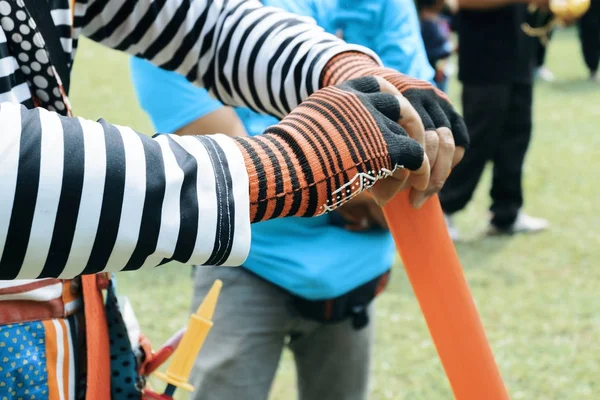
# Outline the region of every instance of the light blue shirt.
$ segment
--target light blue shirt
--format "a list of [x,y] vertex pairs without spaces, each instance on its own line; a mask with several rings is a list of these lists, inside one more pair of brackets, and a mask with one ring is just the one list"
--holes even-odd
[[[363,233],[352,232],[332,224],[329,215],[312,218],[288,218],[253,224],[250,254],[243,266],[265,279],[293,293],[312,300],[326,299],[339,296],[373,279],[391,268],[394,256],[394,245],[390,234],[381,230]],[[432,81],[434,72],[428,62],[421,36],[419,22],[413,0],[263,0],[264,5],[278,7],[297,14],[311,17],[328,32],[335,33],[341,30],[345,41],[370,47],[378,54],[386,66],[420,79]],[[209,97],[205,90],[192,86],[183,76],[157,68],[143,60],[131,58],[132,77],[139,100],[159,132],[171,132],[223,106],[219,102]],[[257,114],[248,109],[235,108],[249,135],[253,136],[262,133],[265,128],[278,122],[274,117]]]

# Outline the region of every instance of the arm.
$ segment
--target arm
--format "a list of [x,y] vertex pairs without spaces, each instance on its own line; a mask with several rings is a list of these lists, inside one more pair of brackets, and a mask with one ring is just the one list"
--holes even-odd
[[182,136],[189,135],[196,135],[222,133],[231,137],[242,137],[247,136],[244,126],[233,109],[229,107],[223,107],[208,114],[204,115],[175,131],[175,134]]
[[[275,8],[264,7],[256,0],[180,0],[135,1],[131,0],[78,0],[75,9],[75,33],[81,31],[92,39],[116,49],[138,55],[167,70],[175,70],[197,84],[206,87],[214,97],[227,105],[246,105],[255,111],[279,117],[286,115],[304,99],[318,89],[353,78],[379,75],[392,83],[413,105],[426,128],[448,128],[457,146],[463,146],[469,141],[464,123],[444,95],[392,70],[390,74],[383,70],[374,53],[360,46],[351,46],[306,20]],[[438,180],[432,190],[439,191],[445,178]],[[435,176],[448,176],[445,166]],[[412,129],[403,119],[400,123],[408,130]]]
[[[255,138],[230,138],[224,135],[192,136],[160,135],[152,139],[124,127],[62,116],[39,108],[31,110],[9,103],[0,103],[0,125],[2,132],[0,153],[0,280],[54,277],[69,278],[82,274],[149,268],[174,260],[185,263],[219,265],[240,265],[248,254],[250,238],[250,223],[286,216],[313,216],[335,209],[362,191],[372,187],[376,198],[385,202],[400,189],[405,179],[403,167],[422,176],[421,184],[427,184],[428,168],[422,147],[395,123],[400,114],[400,100],[389,87],[381,94],[376,78],[364,78],[337,87],[322,89],[309,98],[280,123]],[[358,114],[369,123],[361,129],[348,129]],[[404,114],[411,107],[403,104]],[[309,133],[303,127],[313,125]],[[374,140],[379,146],[369,146]]]
[[186,263],[239,265],[244,261],[249,249],[250,232],[248,177],[242,153],[232,140],[221,135],[202,141],[194,137],[181,138],[173,135],[161,135],[153,139],[127,128],[111,125],[104,121],[94,122],[82,119],[68,118],[40,109],[30,110],[3,102],[0,106],[0,123],[3,139],[0,143],[0,182],[3,189],[0,198],[0,279],[51,277],[69,278],[85,273],[151,268],[172,259]]
[[263,7],[258,0],[182,0],[133,1],[119,0],[79,0],[76,6],[75,30],[107,46],[147,59],[155,65],[168,70],[175,70],[197,85],[207,88],[213,97],[228,105],[245,105],[257,111],[281,117],[287,114],[305,98],[321,86],[320,77],[325,64],[336,54],[354,49],[375,56],[371,51],[359,46],[351,46],[327,33],[306,18],[296,16],[275,8]]
[[192,135],[222,133],[231,136],[247,136],[244,126],[233,109],[210,97],[205,89],[193,85],[182,76],[176,73],[160,69],[145,60],[134,57],[130,58],[130,70],[132,82],[140,105],[148,115],[156,129],[161,132],[173,132],[179,135]]

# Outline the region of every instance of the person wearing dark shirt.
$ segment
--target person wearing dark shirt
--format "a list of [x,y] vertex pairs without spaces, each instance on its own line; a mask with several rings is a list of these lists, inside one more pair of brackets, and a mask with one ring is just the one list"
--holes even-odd
[[451,31],[449,21],[442,15],[445,5],[445,0],[417,0],[416,3],[419,14],[421,33],[430,65],[434,68],[435,73],[434,81],[440,90],[446,92],[448,79],[446,71],[447,61],[453,50],[453,45],[450,39]]
[[590,80],[600,83],[600,76],[598,69],[600,62],[600,0],[591,0],[590,8],[578,22],[579,33],[584,60],[590,72]]
[[[535,64],[534,49],[535,39],[526,35],[521,25],[528,21],[528,3],[522,0],[459,0],[458,25],[459,45],[459,78],[463,85],[462,99],[464,115],[471,139],[471,147],[460,164],[453,171],[441,192],[440,197],[451,236],[456,240],[459,235],[453,224],[452,215],[465,207],[471,199],[487,162],[493,162],[493,179],[491,191],[491,218],[488,234],[541,231],[549,227],[546,220],[530,217],[521,210],[523,203],[522,178],[523,164],[530,140],[532,127],[532,87]],[[548,0],[540,0],[532,3],[537,6],[547,6]]]

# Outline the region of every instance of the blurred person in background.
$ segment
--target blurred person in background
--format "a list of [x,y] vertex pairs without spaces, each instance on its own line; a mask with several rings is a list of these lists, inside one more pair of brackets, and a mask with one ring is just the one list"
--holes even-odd
[[[545,65],[547,50],[554,31],[554,27],[542,38],[537,38],[535,41],[535,57],[536,65],[535,76],[540,79],[547,82],[552,82],[556,79],[553,72]],[[536,9],[528,19],[533,23],[532,27],[543,27],[548,25],[554,18],[553,14],[547,9]]]
[[589,79],[600,84],[600,75],[598,71],[600,60],[600,0],[591,0],[590,9],[582,17],[578,22],[578,28],[582,51],[585,63],[590,73]]
[[454,50],[454,46],[451,40],[451,33],[450,20],[443,13],[447,3],[443,0],[417,0],[416,3],[419,15],[422,36],[430,65],[435,69],[435,76],[434,81],[440,90],[447,92],[448,80],[448,75],[447,71],[449,58]]
[[[369,195],[361,195],[344,206],[336,213],[311,219],[299,218],[255,224],[252,228],[252,241],[249,257],[241,269],[195,268],[193,310],[197,307],[216,278],[224,281],[223,292],[214,317],[215,325],[196,363],[193,380],[197,388],[193,399],[267,399],[285,345],[292,351],[296,364],[299,398],[305,400],[358,400],[367,398],[370,365],[374,336],[374,307],[371,301],[386,285],[395,254],[393,242],[381,209]],[[429,65],[420,35],[419,22],[412,0],[341,1],[319,0],[296,2],[285,0],[264,0],[264,5],[280,7],[297,14],[314,18],[319,25],[349,42],[368,46],[380,56],[385,66],[428,81],[433,79],[433,70]],[[275,117],[258,114],[246,108],[227,108],[176,74],[163,71],[140,59],[133,58],[131,62],[133,82],[142,107],[147,112],[158,131],[175,132],[181,135],[222,132],[232,136],[253,136],[279,121]]]
[[[459,233],[454,224],[453,217],[455,213],[464,209],[471,199],[488,160],[493,163],[493,179],[490,194],[492,202],[490,209],[491,215],[487,233],[491,234],[541,231],[549,227],[545,219],[531,217],[522,211],[523,203],[522,171],[531,136],[532,128],[533,79],[535,68],[535,39],[525,34],[521,25],[529,21],[528,2],[521,0],[459,0],[458,25],[459,47],[459,78],[463,85],[462,98],[463,110],[471,141],[471,145],[460,165],[455,168],[440,193],[440,198],[451,237],[458,239]],[[537,6],[547,6],[548,0],[532,1]]]

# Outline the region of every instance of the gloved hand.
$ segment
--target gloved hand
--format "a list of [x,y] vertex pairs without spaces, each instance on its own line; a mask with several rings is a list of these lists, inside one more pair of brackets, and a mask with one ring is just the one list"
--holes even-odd
[[244,156],[250,181],[251,222],[255,222],[285,216],[314,216],[337,208],[364,190],[370,188],[375,199],[382,203],[390,199],[406,182],[409,177],[406,171],[413,171],[410,185],[422,191],[429,185],[429,164],[422,145],[424,132],[414,111],[408,113],[413,122],[408,132],[398,124],[400,118],[402,98],[392,85],[380,78],[366,77],[317,91],[277,124],[268,128],[264,134],[247,138],[235,138]]
[[338,55],[330,60],[322,71],[321,80],[321,87],[338,84],[347,80],[367,76],[378,76],[393,84],[415,109],[421,120],[426,132],[426,149],[432,170],[429,188],[424,191],[413,191],[410,198],[415,206],[424,203],[427,198],[440,190],[450,171],[462,158],[469,143],[469,138],[466,126],[462,117],[457,113],[446,94],[436,88],[431,84],[421,80],[415,79],[391,69],[381,67],[375,60],[365,54],[357,52],[347,52]]
[[406,97],[419,114],[426,130],[434,130],[441,127],[449,128],[452,132],[457,147],[468,147],[469,139],[465,123],[461,116],[457,113],[446,94],[438,89],[428,82],[413,78],[388,68],[383,68],[370,57],[364,54],[356,52],[348,52],[339,54],[328,62],[321,75],[321,87],[336,85],[348,80],[366,76],[378,76],[383,78],[394,85],[404,97]]

